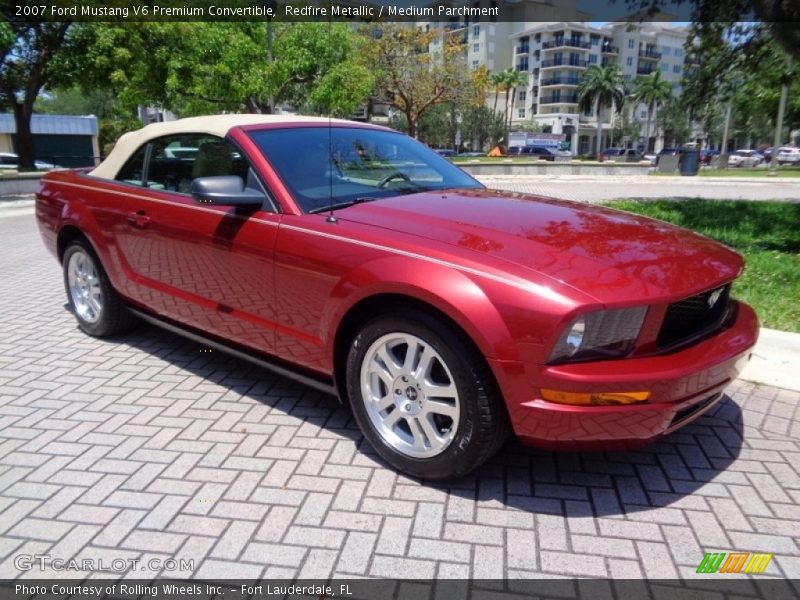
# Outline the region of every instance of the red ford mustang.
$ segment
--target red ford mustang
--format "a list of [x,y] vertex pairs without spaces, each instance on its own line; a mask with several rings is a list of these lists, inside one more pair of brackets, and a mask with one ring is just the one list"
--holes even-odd
[[585,449],[629,448],[649,442],[688,423],[714,405],[748,359],[759,330],[753,309],[730,298],[730,286],[743,269],[742,257],[727,248],[688,231],[626,213],[564,201],[489,190],[444,159],[408,137],[385,128],[337,120],[253,115],[226,115],[155,124],[123,136],[107,159],[91,172],[61,171],[46,175],[37,197],[37,218],[45,244],[62,263],[68,300],[82,330],[103,337],[126,330],[137,316],[333,393],[350,405],[367,440],[395,468],[423,479],[462,477],[492,456],[511,428],[524,442],[548,448]]

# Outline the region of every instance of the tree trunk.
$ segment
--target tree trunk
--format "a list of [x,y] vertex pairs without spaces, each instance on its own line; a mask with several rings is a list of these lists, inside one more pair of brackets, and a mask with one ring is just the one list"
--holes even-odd
[[31,128],[32,104],[26,102],[21,103],[14,103],[13,107],[14,111],[16,128],[16,151],[19,157],[18,168],[21,171],[30,171],[35,170],[35,160]]
[[405,113],[407,121],[407,132],[410,137],[416,139],[416,121],[414,118],[412,111],[408,110]]
[[596,144],[596,158],[600,159],[599,158],[602,148],[601,149],[602,133],[602,122],[600,116],[600,112],[599,95],[595,100],[595,113],[597,121]]

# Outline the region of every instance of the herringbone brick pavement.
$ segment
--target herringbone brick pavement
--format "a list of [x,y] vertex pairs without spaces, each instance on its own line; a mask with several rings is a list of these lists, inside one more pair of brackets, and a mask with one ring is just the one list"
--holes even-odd
[[737,381],[715,410],[662,442],[632,453],[558,454],[525,449],[513,441],[476,475],[448,485],[432,485],[402,477],[386,467],[361,437],[350,414],[337,400],[146,325],[118,339],[97,340],[80,333],[66,308],[59,266],[43,248],[31,216],[0,218],[0,452],[0,579],[54,574],[21,564],[20,557],[50,556],[52,560],[102,560],[116,575],[215,578],[374,576],[413,578],[532,578],[562,576],[649,578],[692,577],[705,552],[756,551],[776,555],[763,576],[800,578],[800,418],[797,393]]

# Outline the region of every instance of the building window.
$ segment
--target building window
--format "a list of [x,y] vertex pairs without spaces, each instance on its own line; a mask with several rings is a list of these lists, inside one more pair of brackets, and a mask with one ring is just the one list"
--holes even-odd
[[526,100],[527,96],[527,91],[525,90],[520,90],[517,95],[518,101],[523,102]]
[[476,53],[480,51],[480,44],[478,43],[474,43],[473,46],[472,50]]
[[669,70],[669,65],[665,63],[663,63],[660,65],[662,73],[667,73]]
[[472,60],[472,69],[477,69],[479,66],[479,62],[478,60],[474,60],[473,62]]
[[633,66],[633,59],[632,57],[628,57],[626,60],[626,65],[629,66]]
[[592,47],[593,46],[598,46],[600,41],[600,36],[596,34],[591,34],[590,39]]
[[673,73],[675,73],[677,74],[681,72],[681,67],[679,64],[675,64],[673,67]]
[[633,49],[634,47],[634,39],[629,39],[628,43],[628,47],[629,49]]
[[534,39],[535,42],[540,42],[541,40],[541,35],[542,34],[539,33],[535,34]]
[[480,33],[480,27],[479,25],[478,25],[473,26],[472,34],[473,32],[473,37],[478,37]]
[[646,110],[642,110],[640,113],[640,118],[642,119],[646,119],[647,115],[647,111]]
[[525,118],[525,108],[522,108],[518,109],[518,117],[521,118]]
[[593,54],[590,54],[588,59],[588,63],[591,64],[597,64],[598,62],[598,56]]
[[679,58],[683,56],[683,49],[679,48],[676,48],[675,51],[675,56]]
[[671,50],[669,46],[662,46],[662,55],[665,56],[670,56]]

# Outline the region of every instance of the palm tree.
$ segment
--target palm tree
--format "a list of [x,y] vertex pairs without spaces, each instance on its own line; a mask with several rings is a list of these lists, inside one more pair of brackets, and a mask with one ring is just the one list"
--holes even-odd
[[656,70],[648,75],[637,78],[635,84],[635,89],[632,95],[633,101],[644,103],[647,107],[647,115],[645,132],[646,144],[645,151],[650,150],[650,145],[651,125],[655,113],[659,106],[672,96],[672,87],[670,83],[662,78],[660,70]]
[[586,69],[578,86],[577,91],[579,106],[581,111],[594,110],[597,119],[596,152],[599,156],[601,150],[602,124],[600,117],[600,106],[612,106],[619,110],[624,100],[624,80],[618,66],[613,63],[605,66],[591,65]]
[[506,91],[505,77],[506,75],[505,71],[501,71],[490,74],[490,84],[494,87],[495,93],[493,108],[493,112],[496,112],[499,94],[502,91]]
[[508,101],[509,99],[507,95],[507,108],[506,112],[508,125],[507,127],[510,131],[511,123],[513,116],[513,108],[516,97],[517,87],[527,85],[528,81],[528,76],[526,72],[516,70],[509,68],[504,71],[506,75],[505,79],[507,88],[511,90],[510,104]]

